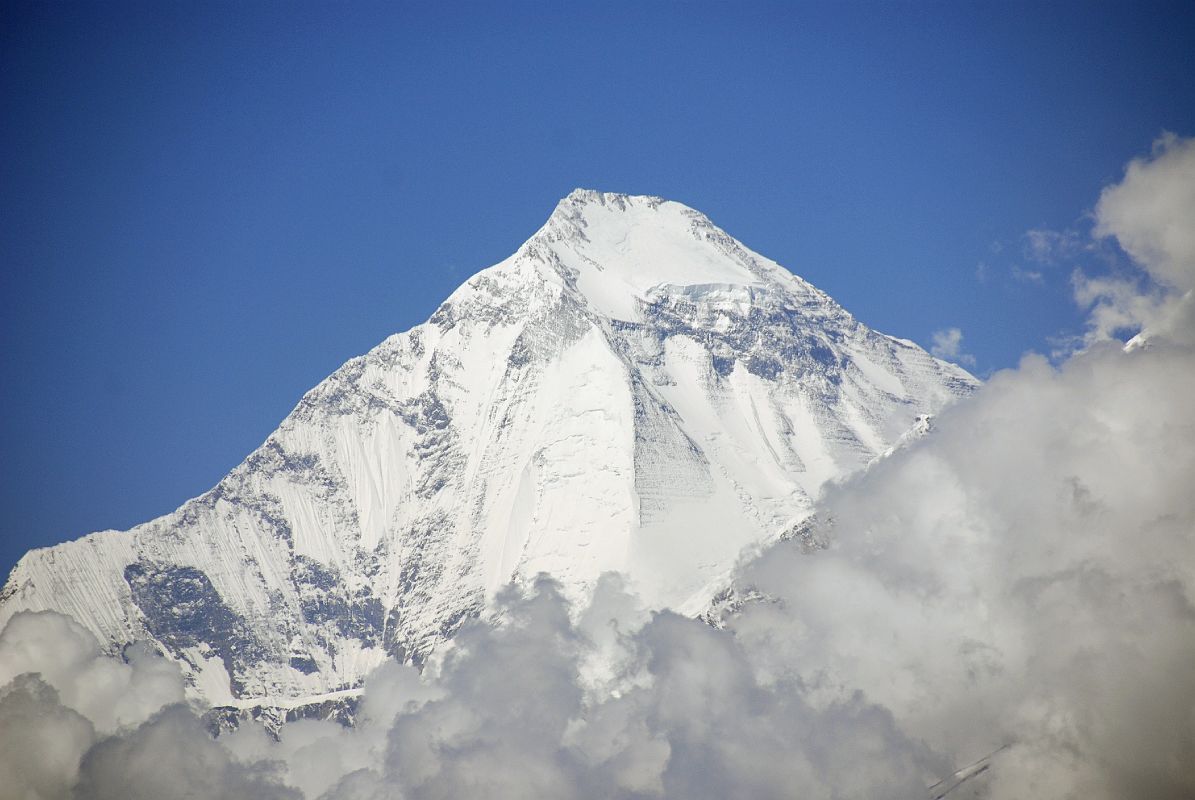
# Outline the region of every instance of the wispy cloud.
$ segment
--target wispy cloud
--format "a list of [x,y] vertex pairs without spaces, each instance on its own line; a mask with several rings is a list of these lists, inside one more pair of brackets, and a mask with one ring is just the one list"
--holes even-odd
[[952,327],[936,331],[932,335],[932,343],[930,351],[935,357],[971,366],[975,365],[975,357],[962,351],[963,332],[958,327]]
[[1044,276],[1042,271],[1023,268],[1018,265],[1013,265],[1010,269],[1010,274],[1018,283],[1026,283],[1040,285],[1044,285]]
[[1072,259],[1084,250],[1083,238],[1074,230],[1057,231],[1043,228],[1029,230],[1024,234],[1022,252],[1027,261],[1041,265],[1056,265]]

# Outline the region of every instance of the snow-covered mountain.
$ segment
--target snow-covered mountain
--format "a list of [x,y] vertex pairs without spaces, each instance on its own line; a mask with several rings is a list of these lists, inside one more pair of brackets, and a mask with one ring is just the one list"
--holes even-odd
[[561,201],[547,223],[511,257],[469,279],[424,323],[351,360],[308,393],[265,443],[207,493],[129,532],[106,531],[25,555],[0,593],[0,625],[20,609],[54,609],[72,615],[113,647],[147,637],[183,663],[196,695],[220,706],[310,698],[352,688],[388,654],[420,661],[509,581],[548,571],[579,599],[606,570],[621,570],[648,604],[695,613],[704,610],[744,547],[783,535],[806,516],[821,485],[870,463],[927,415],[978,385],[969,374],[908,342],[871,331],[818,289],[740,244],[697,211],[659,198],[577,190]]

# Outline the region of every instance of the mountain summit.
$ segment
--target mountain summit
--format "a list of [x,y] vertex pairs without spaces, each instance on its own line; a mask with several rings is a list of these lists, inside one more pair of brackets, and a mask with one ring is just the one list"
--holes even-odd
[[525,246],[572,271],[575,289],[586,298],[591,309],[617,321],[641,321],[641,305],[665,287],[718,286],[763,290],[770,286],[826,297],[782,268],[745,250],[740,244],[716,227],[706,216],[683,205],[653,197],[619,195],[577,189],[561,201],[543,229]]
[[550,572],[572,597],[584,597],[604,571],[621,571],[649,605],[694,613],[705,607],[744,547],[778,537],[807,516],[822,484],[869,464],[926,414],[975,389],[975,378],[914,345],[868,329],[820,290],[739,243],[696,210],[659,198],[576,190],[560,202],[546,224],[508,259],[469,278],[427,321],[346,363],[307,394],[260,447],[212,489],[171,513],[126,532],[106,531],[25,555],[0,594],[0,626],[19,609],[54,609],[75,617],[114,649],[134,639],[149,639],[183,664],[194,694],[218,706],[315,697],[355,686],[388,654],[419,662],[507,582]]

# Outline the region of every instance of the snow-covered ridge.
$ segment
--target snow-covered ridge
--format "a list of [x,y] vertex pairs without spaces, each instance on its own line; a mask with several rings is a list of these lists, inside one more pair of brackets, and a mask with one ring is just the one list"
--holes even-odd
[[651,196],[634,196],[577,189],[561,200],[546,224],[518,251],[531,257],[548,258],[569,272],[594,309],[613,319],[629,320],[637,318],[637,306],[654,288],[666,285],[687,287],[710,286],[763,288],[770,286],[815,304],[834,303],[828,296],[770,260],[753,253],[712,223],[706,215],[678,203]]
[[820,487],[881,455],[922,416],[973,390],[977,382],[959,367],[932,358],[916,345],[868,330],[824,293],[733,239],[698,211],[658,198],[577,190],[561,201],[545,225],[509,258],[469,279],[424,323],[351,360],[306,394],[268,440],[209,492],[129,532],[105,532],[25,555],[0,594],[0,624],[18,610],[51,608],[70,614],[113,645],[148,637],[184,664],[196,695],[216,704],[243,705],[261,698],[297,698],[349,689],[388,654],[419,661],[507,582],[548,571],[579,597],[607,570],[624,571],[649,605],[701,611],[744,547],[778,536],[806,516]]

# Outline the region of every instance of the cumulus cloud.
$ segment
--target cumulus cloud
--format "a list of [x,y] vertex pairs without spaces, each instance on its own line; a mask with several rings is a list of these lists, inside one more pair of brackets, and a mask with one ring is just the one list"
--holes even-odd
[[932,336],[931,354],[935,357],[973,366],[975,362],[974,356],[962,352],[962,344],[963,334],[960,328],[952,327],[934,332]]
[[140,725],[165,706],[183,701],[183,683],[179,667],[141,646],[128,647],[119,659],[103,654],[94,636],[69,618],[52,612],[21,612],[13,616],[0,634],[0,741],[0,796],[34,800],[71,797],[86,753],[103,737]]
[[[1118,188],[1171,175],[1170,158],[1189,144],[1168,139],[1151,157],[1131,164],[1122,183],[1105,192],[1114,236],[1154,279],[1104,284],[1077,277],[1076,289],[1096,299],[1092,328],[1147,326],[1135,347],[1099,340],[1058,366],[1032,355],[938,418],[935,432],[826,491],[807,540],[778,542],[739,566],[731,596],[709,623],[666,612],[646,613],[619,576],[604,577],[587,608],[571,608],[549,577],[497,597],[494,622],[469,625],[425,672],[391,662],[368,678],[354,728],[313,720],[288,723],[274,739],[253,723],[214,739],[184,703],[178,670],[142,647],[105,657],[90,634],[67,619],[50,613],[15,615],[0,639],[0,796],[27,798],[231,797],[342,800],[491,797],[528,798],[923,797],[1180,798],[1195,796],[1195,437],[1195,309],[1182,275],[1182,240],[1169,225],[1145,223]],[[962,333],[941,332],[936,355],[960,358]],[[1114,292],[1126,320],[1099,317]]]
[[22,612],[15,615],[0,634],[0,685],[23,673],[36,672],[60,696],[64,706],[75,710],[91,721],[100,733],[110,733],[122,726],[139,723],[167,704],[183,702],[184,696],[181,674],[175,665],[144,647],[135,645],[126,649],[120,660],[104,656],[96,639],[91,633],[69,618],[52,612]]
[[1104,189],[1095,210],[1094,235],[1114,239],[1144,274],[1091,277],[1079,270],[1072,277],[1077,302],[1090,309],[1088,332],[1083,341],[1088,344],[1144,329],[1191,341],[1195,336],[1185,321],[1191,316],[1192,293],[1195,289],[1195,139],[1166,134],[1156,140],[1150,155],[1131,160],[1121,181]]
[[1104,189],[1096,206],[1096,235],[1115,237],[1120,246],[1160,284],[1183,291],[1195,288],[1195,140],[1166,133],[1156,141],[1150,156],[1134,159],[1127,165],[1123,181]]
[[70,797],[72,788],[77,780],[79,764],[84,754],[95,741],[95,730],[91,722],[76,712],[60,705],[56,691],[35,675],[22,673],[0,690],[0,796],[25,799],[42,800]]
[[[892,714],[858,694],[812,705],[799,681],[761,677],[733,633],[667,611],[647,616],[613,578],[608,581],[602,611],[595,605],[575,616],[554,582],[544,576],[526,591],[511,587],[499,599],[500,624],[477,623],[461,631],[434,677],[397,664],[385,665],[365,686],[361,718],[354,729],[310,719],[284,725],[276,741],[253,725],[213,740],[190,707],[168,704],[144,721],[96,739],[90,721],[59,704],[54,692],[28,673],[13,681],[0,701],[0,743],[32,734],[53,743],[53,757],[24,763],[0,757],[24,797],[149,798],[433,798],[674,798],[789,797],[796,786],[808,797],[916,797],[950,765],[923,743],[904,734]],[[586,690],[586,660],[606,660],[615,650],[618,656],[602,692]],[[612,610],[600,627],[613,633],[616,644],[590,640],[582,630]]]
[[1161,342],[1133,353],[1107,344],[1056,368],[1032,356],[1016,370],[997,374],[973,401],[942,415],[931,440],[827,493],[820,514],[833,521],[829,548],[808,557],[795,547],[775,547],[744,570],[741,582],[773,600],[773,605],[752,605],[729,622],[755,660],[780,674],[795,668],[800,680],[832,700],[859,692],[891,713],[908,736],[925,740],[960,764],[1012,743],[992,769],[988,797],[1187,797],[1195,792],[1195,578],[1190,569],[1195,543],[1195,413],[1195,358],[1190,349]]
[[300,791],[279,785],[274,765],[266,764],[247,767],[232,760],[228,750],[210,736],[193,713],[184,705],[169,706],[133,731],[101,740],[84,756],[74,796],[94,800],[162,800],[166,798],[186,798],[190,800],[224,800],[228,798],[254,798],[260,800],[301,800]]
[[[794,546],[774,546],[741,571],[741,594],[767,597],[727,620],[757,668],[782,674],[795,669],[801,682],[828,700],[859,694],[893,714],[905,734],[925,741],[957,763],[995,751],[983,796],[996,798],[1033,796],[1107,798],[1195,796],[1195,577],[1195,499],[1195,308],[1188,278],[1192,263],[1176,221],[1195,219],[1189,172],[1190,141],[1166,137],[1149,158],[1131,162],[1123,182],[1103,192],[1100,222],[1153,279],[1074,277],[1077,297],[1093,304],[1089,348],[1056,368],[1037,355],[994,377],[975,397],[940,416],[935,435],[824,494],[816,539],[830,546],[810,557]],[[1107,336],[1143,327],[1128,348]]]

